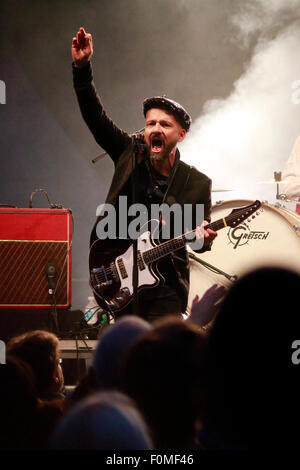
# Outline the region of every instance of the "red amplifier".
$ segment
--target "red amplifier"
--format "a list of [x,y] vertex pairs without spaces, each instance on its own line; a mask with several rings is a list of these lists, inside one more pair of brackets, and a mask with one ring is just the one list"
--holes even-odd
[[65,309],[71,306],[71,272],[72,250],[72,215],[69,209],[38,209],[0,208],[0,308],[51,308],[53,296],[49,292],[49,284],[46,272],[46,268],[49,263],[56,265],[54,275],[56,307]]

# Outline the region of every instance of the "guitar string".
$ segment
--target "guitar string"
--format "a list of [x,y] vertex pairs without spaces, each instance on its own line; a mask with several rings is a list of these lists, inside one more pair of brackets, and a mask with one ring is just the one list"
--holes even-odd
[[[195,232],[196,229],[181,235],[180,236],[162,243],[146,251],[142,256],[143,261],[147,264],[149,264],[155,260],[163,257],[170,252],[171,247],[175,246],[176,250],[184,246],[186,242],[186,237]],[[240,216],[245,216],[243,220],[252,215],[255,211],[259,209],[261,204],[256,203],[251,207],[251,206],[247,208],[251,211],[249,215],[245,212],[245,208],[240,209],[226,217],[226,225],[230,225],[231,222],[235,220]],[[225,227],[223,218],[218,220],[207,225],[205,229],[210,228],[219,230],[223,227]],[[105,274],[101,271],[98,273],[93,273],[98,282],[105,281]],[[106,270],[106,274],[113,274],[113,269],[109,266]],[[156,253],[158,253],[160,257],[155,256]]]
[[[161,257],[162,257],[166,254],[163,251],[165,249],[169,251],[173,244],[179,241],[181,245],[176,248],[178,249],[184,246],[186,242],[186,236],[188,236],[196,231],[195,229],[171,240],[166,241],[147,251],[143,255],[144,261],[148,264]],[[246,215],[243,220],[250,216],[257,210],[260,208],[261,204],[257,201],[251,206],[246,208],[250,211],[249,216],[245,211],[245,207],[231,214],[225,218],[227,226],[228,224],[229,226],[231,222],[235,220],[240,216]],[[207,225],[206,228],[219,229],[225,226],[223,219],[220,219]],[[155,255],[155,253],[159,253],[161,250],[162,252],[158,258]]]

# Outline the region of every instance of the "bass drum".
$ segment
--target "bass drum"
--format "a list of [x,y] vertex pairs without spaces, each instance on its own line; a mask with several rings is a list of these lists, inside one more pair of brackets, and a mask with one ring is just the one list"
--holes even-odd
[[[203,261],[211,266],[204,265],[190,258],[190,288],[187,312],[190,312],[193,299],[197,295],[201,298],[205,291],[215,283],[230,287],[236,278],[258,267],[277,266],[288,268],[300,273],[300,216],[285,208],[279,208],[269,204],[263,204],[256,214],[250,217],[251,221],[245,221],[236,228],[226,227],[220,230],[212,246],[212,250],[202,254],[198,254],[189,249],[190,256],[195,256],[199,261]],[[248,200],[228,200],[212,206],[212,222],[220,219],[230,214],[233,209],[249,205],[254,201]],[[214,268],[223,271],[226,275],[218,273]]]

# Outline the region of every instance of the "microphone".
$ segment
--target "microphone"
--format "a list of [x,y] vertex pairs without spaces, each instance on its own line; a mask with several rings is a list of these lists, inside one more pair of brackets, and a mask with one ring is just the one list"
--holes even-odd
[[49,294],[52,295],[53,295],[56,287],[56,277],[57,273],[56,264],[53,262],[47,264],[45,269],[46,275],[48,282]]
[[133,136],[135,144],[135,148],[140,155],[145,156],[147,155],[147,147],[144,138],[144,134],[140,132],[133,134]]

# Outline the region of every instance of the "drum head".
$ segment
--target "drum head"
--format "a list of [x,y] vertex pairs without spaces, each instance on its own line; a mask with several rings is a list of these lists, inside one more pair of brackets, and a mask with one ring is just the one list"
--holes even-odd
[[[300,216],[286,209],[280,209],[268,204],[263,204],[254,219],[251,218],[251,222],[247,221],[235,228],[226,227],[218,231],[218,235],[214,241],[211,250],[202,254],[194,253],[199,260],[203,260],[231,276],[240,276],[258,267],[277,266],[292,269],[300,273],[300,232],[294,227],[300,227]],[[196,294],[201,297],[208,288],[215,283],[229,287],[233,283],[222,275],[216,273],[190,259],[190,288],[188,305],[189,309]],[[212,207],[212,222],[230,214],[233,209],[249,205],[254,201],[247,200],[230,200]]]

